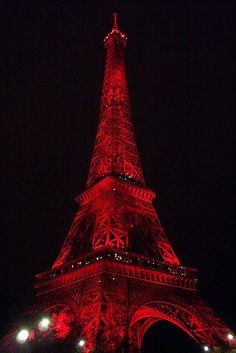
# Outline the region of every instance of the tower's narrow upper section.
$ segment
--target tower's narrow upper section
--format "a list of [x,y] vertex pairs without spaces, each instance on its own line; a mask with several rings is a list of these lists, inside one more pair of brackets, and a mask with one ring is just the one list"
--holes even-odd
[[113,13],[114,21],[112,31],[104,38],[104,44],[107,51],[105,72],[100,109],[100,115],[94,150],[87,182],[87,187],[89,187],[102,178],[108,175],[115,176],[133,181],[144,186],[144,180],[140,164],[131,118],[131,113],[126,74],[124,59],[124,49],[126,45],[127,37],[119,30],[117,22],[117,13]]

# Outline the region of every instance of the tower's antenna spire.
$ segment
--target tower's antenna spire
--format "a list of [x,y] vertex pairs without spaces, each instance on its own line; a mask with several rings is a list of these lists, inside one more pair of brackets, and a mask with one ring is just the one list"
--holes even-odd
[[112,12],[113,19],[114,17],[113,28],[114,30],[118,30],[118,25],[117,20],[118,14],[119,13],[115,12],[113,14]]

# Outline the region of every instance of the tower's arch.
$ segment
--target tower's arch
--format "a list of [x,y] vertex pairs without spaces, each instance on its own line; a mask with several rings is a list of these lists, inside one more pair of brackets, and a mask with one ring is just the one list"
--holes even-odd
[[132,344],[137,346],[140,351],[143,339],[147,329],[158,321],[163,320],[175,325],[183,331],[201,346],[218,346],[222,343],[214,330],[212,330],[211,325],[205,321],[204,317],[192,306],[183,305],[161,301],[153,301],[140,306],[134,313],[130,321],[130,333]]
[[140,351],[142,353],[146,352],[153,353],[159,352],[164,353],[171,352],[194,353],[198,353],[205,350],[198,346],[200,345],[183,330],[176,325],[169,321],[165,320],[160,320],[153,322],[150,326],[150,320],[148,320],[148,328],[145,332],[142,338],[141,346]]

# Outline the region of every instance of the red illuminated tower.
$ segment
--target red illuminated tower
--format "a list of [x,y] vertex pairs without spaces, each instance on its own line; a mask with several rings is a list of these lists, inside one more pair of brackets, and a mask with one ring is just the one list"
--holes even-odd
[[[155,194],[146,187],[140,164],[132,123],[130,105],[124,59],[124,54],[127,38],[119,29],[117,23],[117,14],[114,14],[114,22],[112,30],[103,40],[107,52],[105,74],[102,93],[99,122],[91,165],[85,191],[77,197],[78,211],[57,259],[51,270],[36,276],[36,305],[31,311],[35,314],[47,313],[51,318],[50,334],[57,340],[84,340],[83,351],[88,352],[135,352],[140,350],[143,337],[147,329],[158,320],[166,320],[179,327],[201,345],[205,351],[224,352],[233,352],[236,343],[230,330],[200,297],[197,288],[196,270],[182,266],[167,238],[152,204]],[[36,324],[32,324],[31,341],[49,340],[49,333],[37,333]]]

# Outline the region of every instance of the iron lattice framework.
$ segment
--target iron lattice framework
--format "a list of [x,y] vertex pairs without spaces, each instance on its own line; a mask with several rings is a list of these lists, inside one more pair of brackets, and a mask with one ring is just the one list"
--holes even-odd
[[94,150],[87,182],[87,190],[77,198],[80,207],[54,267],[60,266],[67,261],[92,249],[107,247],[118,249],[126,249],[132,252],[137,252],[143,255],[152,256],[167,263],[179,265],[179,261],[174,252],[165,234],[152,204],[155,194],[146,188],[137,150],[131,117],[131,113],[124,60],[124,50],[126,46],[127,37],[118,28],[115,15],[113,28],[103,41],[107,51],[105,74],[101,102],[100,115]]
[[120,32],[117,25],[116,16],[111,34],[110,32],[104,40],[107,53],[105,73],[100,110],[100,117],[94,150],[87,183],[88,188],[101,178],[107,175],[113,175],[117,176],[122,175],[133,180],[144,187],[144,179],[141,168],[131,119],[131,113],[126,74],[124,62],[124,50],[127,39],[126,35]]
[[[109,353],[126,352],[139,352],[144,334],[151,325],[159,320],[166,320],[178,326],[197,342],[216,352],[233,352],[235,347],[235,339],[229,340],[230,330],[200,297],[197,288],[196,270],[181,265],[167,238],[152,204],[155,194],[146,188],[141,168],[133,130],[124,61],[124,54],[127,38],[118,28],[116,13],[113,28],[104,41],[107,52],[105,75],[102,94],[100,116],[94,151],[89,174],[86,191],[77,197],[79,209],[60,253],[51,270],[36,276],[36,303],[30,312],[37,316],[44,312],[51,316],[51,325],[49,331],[39,334],[36,325],[31,321],[31,329],[30,342],[36,342],[46,352],[44,341],[50,343],[53,335],[55,341],[76,343],[79,338],[85,339],[84,352],[105,352]],[[16,352],[17,348],[10,343],[11,332],[4,340],[1,352]],[[50,352],[54,352],[51,345]]]

